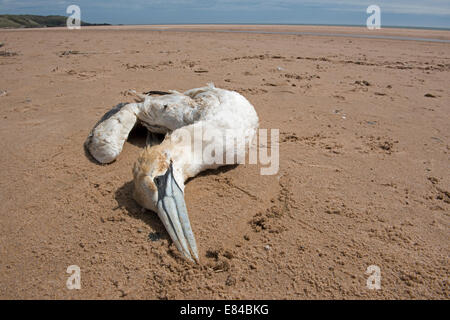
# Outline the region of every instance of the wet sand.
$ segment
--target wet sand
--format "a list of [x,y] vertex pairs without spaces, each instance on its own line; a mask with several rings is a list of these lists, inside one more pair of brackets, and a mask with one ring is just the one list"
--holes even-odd
[[[0,298],[77,299],[81,298],[210,299],[389,299],[448,299],[450,183],[449,170],[450,68],[450,43],[386,39],[354,38],[354,34],[450,40],[449,31],[400,29],[384,29],[374,32],[362,28],[291,26],[200,26],[147,26],[87,27],[80,29],[1,30],[0,78],[0,202]],[[155,213],[143,211],[132,199],[131,168],[145,142],[145,131],[134,131],[117,161],[104,167],[91,161],[84,155],[83,142],[101,115],[120,102],[132,102],[127,90],[185,90],[211,83],[241,93],[251,101],[259,115],[261,128],[280,129],[280,170],[275,176],[260,176],[260,165],[244,165],[208,172],[188,181],[185,192],[188,209],[200,252],[201,265],[193,265],[180,258]],[[381,290],[367,290],[365,270],[372,264],[381,269]],[[78,265],[81,269],[81,290],[67,290],[67,266]],[[265,32],[292,32],[304,34],[278,34]]]

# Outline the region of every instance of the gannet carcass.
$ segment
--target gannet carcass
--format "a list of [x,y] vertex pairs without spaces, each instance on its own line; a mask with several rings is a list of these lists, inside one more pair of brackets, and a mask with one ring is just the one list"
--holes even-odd
[[[250,145],[258,129],[258,117],[254,108],[246,98],[236,92],[217,88],[211,84],[204,87],[189,90],[183,93],[175,91],[166,92],[152,91],[144,95],[139,95],[140,102],[119,105],[104,115],[91,132],[85,144],[86,149],[98,162],[105,164],[114,161],[120,153],[130,132],[137,123],[144,125],[150,133],[166,134],[165,139],[159,144],[145,147],[135,164],[133,169],[134,183],[134,198],[143,207],[157,213],[178,250],[188,259],[199,262],[198,250],[189,219],[184,198],[184,182],[202,171],[235,163],[228,161],[215,161],[221,156],[228,159],[227,154],[234,154],[243,144]],[[230,140],[237,143],[225,143]]]

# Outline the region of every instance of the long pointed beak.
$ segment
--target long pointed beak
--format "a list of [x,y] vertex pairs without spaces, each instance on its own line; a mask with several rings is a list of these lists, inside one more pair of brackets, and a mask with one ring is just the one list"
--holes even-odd
[[162,178],[160,185],[158,185],[158,216],[163,223],[166,229],[177,248],[188,260],[199,262],[198,252],[196,243],[190,223],[184,198],[183,192],[177,183],[173,175],[173,170],[171,163],[166,173]]

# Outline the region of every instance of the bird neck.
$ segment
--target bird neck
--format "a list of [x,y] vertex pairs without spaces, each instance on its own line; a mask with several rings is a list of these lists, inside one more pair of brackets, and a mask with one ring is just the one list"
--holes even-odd
[[188,178],[193,177],[203,170],[202,157],[201,153],[202,149],[194,148],[195,138],[194,140],[193,124],[176,130],[166,137],[160,145],[162,152],[166,154],[168,158],[173,164],[174,171],[177,171],[174,174],[177,180],[184,183]]

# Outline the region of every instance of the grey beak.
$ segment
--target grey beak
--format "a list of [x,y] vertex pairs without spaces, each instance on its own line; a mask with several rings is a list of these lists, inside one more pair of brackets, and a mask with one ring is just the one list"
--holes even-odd
[[183,192],[177,183],[173,175],[172,162],[164,176],[157,177],[156,183],[158,190],[158,215],[178,250],[189,260],[199,262],[197,246],[190,223],[184,198]]

